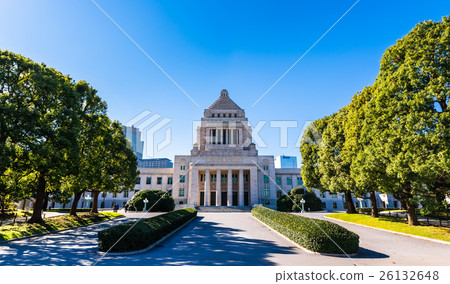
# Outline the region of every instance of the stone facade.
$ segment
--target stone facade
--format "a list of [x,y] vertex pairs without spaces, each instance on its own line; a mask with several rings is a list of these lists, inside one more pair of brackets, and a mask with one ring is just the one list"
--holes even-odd
[[[253,206],[257,204],[261,204],[271,208],[276,208],[276,201],[282,195],[287,194],[290,190],[303,184],[299,168],[275,168],[275,157],[270,155],[259,155],[255,145],[252,141],[252,130],[245,115],[245,111],[232,101],[227,91],[223,89],[218,99],[206,110],[197,131],[197,140],[192,149],[190,155],[175,155],[173,167],[162,168],[157,166],[139,167],[140,174],[133,191],[115,194],[109,193],[102,193],[99,199],[99,207],[111,208],[115,203],[122,207],[138,190],[153,189],[158,189],[166,191],[173,197],[177,206]],[[321,200],[325,210],[344,210],[344,200],[343,195],[339,194],[322,193],[318,190],[313,190]],[[377,194],[378,206],[385,207],[398,207],[398,202],[390,195],[381,195]],[[369,200],[354,200],[356,206],[367,207],[371,205]],[[78,207],[89,207],[89,201],[83,194]],[[148,161],[147,165],[153,165],[155,161]],[[57,204],[52,206],[57,208],[65,205]]]
[[194,206],[251,206],[257,204],[264,204],[270,207],[276,207],[277,192],[276,194],[274,156],[259,156],[255,145],[252,141],[252,130],[248,123],[244,110],[242,109],[230,99],[227,91],[223,89],[219,98],[206,110],[197,131],[197,141],[194,145],[190,155],[176,155],[174,161],[174,182],[172,195],[177,204],[188,204]]

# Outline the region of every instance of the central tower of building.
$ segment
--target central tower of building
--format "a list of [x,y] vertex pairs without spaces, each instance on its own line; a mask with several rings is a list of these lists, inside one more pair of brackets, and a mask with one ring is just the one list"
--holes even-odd
[[174,163],[174,176],[173,197],[178,204],[187,204],[195,206],[249,206],[262,203],[269,206],[276,206],[276,191],[274,182],[269,182],[269,179],[275,180],[274,156],[259,156],[254,143],[252,141],[252,130],[245,115],[245,111],[236,104],[229,96],[228,91],[223,89],[219,97],[209,108],[205,109],[200,125],[197,129],[197,139],[191,151],[191,155],[175,156]]

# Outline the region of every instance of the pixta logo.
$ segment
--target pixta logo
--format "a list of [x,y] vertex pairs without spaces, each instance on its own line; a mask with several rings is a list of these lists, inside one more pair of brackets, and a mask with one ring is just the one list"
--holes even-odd
[[[141,132],[145,142],[142,148],[144,156],[152,158],[155,157],[155,151],[160,151],[169,145],[172,141],[172,129],[168,126],[172,119],[168,118],[156,113],[152,113],[151,111],[145,110],[128,121],[124,126],[137,128]],[[164,138],[158,142],[156,142],[156,134],[165,128]],[[138,143],[142,143],[139,138]],[[132,148],[135,148],[134,144]]]

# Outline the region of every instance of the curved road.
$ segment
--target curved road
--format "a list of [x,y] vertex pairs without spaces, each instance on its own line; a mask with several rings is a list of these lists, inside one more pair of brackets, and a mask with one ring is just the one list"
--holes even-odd
[[[121,257],[113,257],[107,256],[101,259],[97,253],[97,232],[113,225],[134,220],[137,216],[129,213],[126,218],[109,221],[104,223],[44,236],[0,244],[0,265],[421,265],[450,265],[450,245],[441,244],[339,222],[336,222],[360,235],[360,253],[355,257],[334,257],[309,254],[295,247],[291,243],[252,218],[251,213],[199,213],[199,217],[158,246],[146,253]],[[315,218],[322,218],[325,213],[310,213]]]

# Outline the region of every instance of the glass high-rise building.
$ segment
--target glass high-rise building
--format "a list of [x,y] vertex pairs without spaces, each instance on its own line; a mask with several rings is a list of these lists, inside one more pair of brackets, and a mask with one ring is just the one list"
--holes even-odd
[[125,138],[128,139],[134,152],[138,158],[138,159],[142,159],[143,157],[143,149],[144,143],[141,139],[141,131],[137,128],[133,126],[127,126],[123,125],[123,129]]

